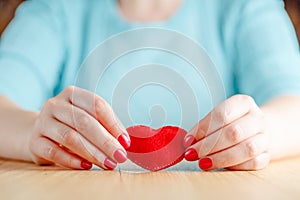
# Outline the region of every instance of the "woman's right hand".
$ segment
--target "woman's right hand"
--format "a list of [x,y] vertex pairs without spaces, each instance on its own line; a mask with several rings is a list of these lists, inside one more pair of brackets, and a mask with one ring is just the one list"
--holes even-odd
[[114,169],[118,163],[126,162],[127,156],[125,149],[130,146],[130,138],[125,128],[120,122],[107,102],[102,98],[91,92],[73,86],[69,86],[57,96],[48,100],[44,105],[35,122],[33,133],[30,139],[29,147],[33,161],[38,164],[57,164],[68,168],[77,169],[91,169],[92,163],[104,169]]

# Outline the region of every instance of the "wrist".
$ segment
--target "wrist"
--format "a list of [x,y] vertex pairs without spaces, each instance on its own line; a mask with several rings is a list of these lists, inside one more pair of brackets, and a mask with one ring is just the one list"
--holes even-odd
[[37,112],[26,111],[19,108],[8,105],[0,114],[0,128],[1,126],[0,135],[1,138],[0,143],[0,157],[17,160],[27,161],[31,162],[32,160],[30,150],[30,139],[32,135],[34,129],[34,125],[36,120],[38,116]]
[[39,112],[33,112],[25,111],[24,116],[26,116],[26,122],[24,125],[24,132],[19,133],[24,135],[21,136],[22,139],[21,147],[20,151],[19,149],[19,154],[22,160],[27,161],[34,162],[33,156],[30,149],[31,141],[30,143],[34,130],[35,125],[39,114]]

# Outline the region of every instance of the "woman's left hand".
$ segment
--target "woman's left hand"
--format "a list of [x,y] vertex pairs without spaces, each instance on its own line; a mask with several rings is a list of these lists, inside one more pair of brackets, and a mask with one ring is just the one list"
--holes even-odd
[[270,156],[268,152],[269,140],[268,134],[266,132],[267,124],[264,114],[251,97],[244,95],[235,95],[214,108],[209,114],[196,124],[186,136],[185,139],[185,146],[188,147],[185,153],[185,159],[189,161],[194,161],[199,159],[199,167],[204,170],[208,170],[226,168],[233,170],[256,170],[261,169],[267,166],[270,160]]

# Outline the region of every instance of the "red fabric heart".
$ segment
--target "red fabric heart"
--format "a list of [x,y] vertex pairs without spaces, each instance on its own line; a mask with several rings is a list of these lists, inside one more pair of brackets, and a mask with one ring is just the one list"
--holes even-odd
[[131,139],[131,146],[127,150],[128,158],[133,162],[145,169],[152,171],[156,171],[164,169],[174,165],[181,161],[184,157],[185,147],[184,149],[183,142],[184,138],[187,132],[185,130],[178,127],[170,126],[166,126],[156,130],[147,126],[139,125],[126,128],[129,134]]

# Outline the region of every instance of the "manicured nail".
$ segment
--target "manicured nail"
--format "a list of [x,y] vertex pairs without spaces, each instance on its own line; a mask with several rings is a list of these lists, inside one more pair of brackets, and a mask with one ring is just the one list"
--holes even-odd
[[118,138],[119,143],[126,149],[128,149],[130,146],[131,142],[128,137],[124,134],[121,134]]
[[120,149],[118,151],[117,149],[114,153],[114,157],[117,161],[118,163],[122,163],[126,161],[127,160],[127,156],[125,152]]
[[199,162],[199,167],[203,170],[207,170],[211,168],[212,166],[212,160],[209,158],[202,158],[204,159],[200,159]]
[[187,135],[184,139],[184,144],[183,144],[185,148],[186,148],[196,143],[196,141],[195,137],[191,135]]
[[106,158],[104,162],[105,167],[109,169],[110,170],[112,170],[116,168],[117,164],[118,163],[116,163],[110,159],[108,158]]
[[92,168],[92,163],[88,161],[84,160],[82,160],[81,165],[82,168],[88,170]]
[[185,152],[184,156],[187,161],[194,161],[198,159],[198,154],[196,150],[192,148],[190,149],[189,149]]

